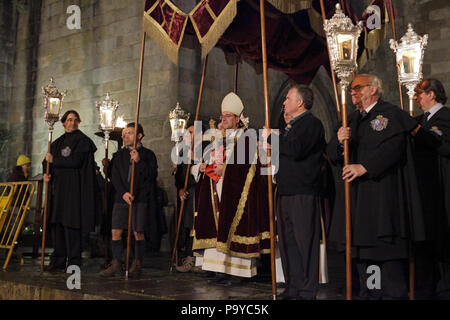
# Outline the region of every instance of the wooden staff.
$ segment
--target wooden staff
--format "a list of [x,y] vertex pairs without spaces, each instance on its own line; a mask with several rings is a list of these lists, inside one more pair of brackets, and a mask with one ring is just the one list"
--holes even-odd
[[[392,0],[388,0],[389,8],[389,14],[391,22],[392,31],[394,40],[397,41],[397,37],[395,21],[394,9],[393,8]],[[398,88],[399,92],[400,104],[401,110],[405,110],[404,109],[403,93],[402,86],[398,80]],[[396,59],[394,54],[395,66],[396,64],[397,76],[399,71]]]
[[[345,214],[346,236],[346,300],[352,300],[352,275],[351,252],[351,222],[350,199],[350,184],[348,181],[344,181],[345,201]],[[337,90],[336,78],[331,64],[331,57],[330,59],[330,66],[335,94],[336,102],[338,109],[338,117],[339,121],[342,121],[342,127],[347,127],[348,123],[346,97],[346,86],[341,82],[341,94],[342,106],[340,112],[340,120],[339,117],[339,100]],[[344,166],[349,164],[349,144],[348,140],[344,140]],[[325,22],[326,17],[325,12],[324,1],[320,0],[321,9],[323,22]],[[345,11],[344,4],[341,0],[341,6]],[[330,57],[329,47],[327,41],[327,48],[329,56]]]
[[[178,217],[177,230],[172,250],[172,255],[171,259],[169,272],[172,272],[177,250],[177,246],[181,225],[183,214],[185,202],[184,200],[181,200],[181,203]],[[200,106],[201,104],[205,78],[207,65],[208,56],[206,56],[203,63],[201,79],[197,104],[195,118],[194,122],[198,120]],[[184,189],[186,192],[188,185],[189,177],[191,166],[191,161],[189,161],[187,167],[184,184]],[[193,140],[194,134],[191,137],[191,152],[193,152],[194,145]]]
[[238,63],[235,64],[234,81],[234,93],[237,94],[238,92],[237,93],[238,83],[238,75],[239,67]]
[[[142,82],[143,69],[145,49],[145,38],[146,34],[145,31],[142,31],[141,44],[140,60],[138,86],[137,100],[136,105],[136,109],[134,133],[134,141],[133,150],[136,150],[137,144],[138,126],[141,94]],[[133,198],[132,200],[129,206],[128,223],[127,243],[126,264],[126,268],[125,277],[128,281],[129,259],[130,254],[131,226],[132,218],[133,202]],[[131,172],[130,193],[132,197],[134,197],[134,186],[135,166],[135,162],[133,159],[131,167]]]
[[[47,224],[48,202],[49,196],[48,198],[49,190],[49,182],[44,181],[45,196],[44,201],[44,208],[43,221],[42,223],[43,227],[42,234],[41,255],[41,259],[40,270],[42,274],[44,268],[45,248],[46,236]],[[49,127],[48,136],[48,147],[47,152],[51,154],[51,149],[52,137],[53,127],[51,130]],[[46,175],[49,175],[50,171],[50,164],[47,160],[46,163]]]
[[[268,163],[268,173],[267,177],[268,181],[268,204],[269,208],[270,230],[270,242],[271,264],[272,290],[273,300],[276,300],[277,291],[276,282],[275,255],[274,230],[273,196],[272,185],[271,160],[270,161],[271,152],[268,148],[267,155],[269,160]],[[265,112],[265,126],[270,130],[270,117],[269,100],[268,77],[267,55],[266,38],[265,19],[265,15],[264,0],[260,0],[260,13],[261,29],[262,51],[263,72],[264,90]]]
[[43,184],[43,180],[42,178],[38,181],[37,194],[36,201],[35,216],[33,228],[34,228],[33,233],[33,246],[32,255],[33,259],[37,258],[38,257],[39,245],[39,234],[40,228],[42,221],[41,222],[42,206]]
[[[105,222],[107,221],[108,213],[108,196],[109,190],[108,180],[109,176],[108,172],[109,168],[109,165],[107,164],[104,171],[105,175],[104,190],[104,216]],[[104,266],[106,269],[108,265],[110,260],[109,257],[109,239],[108,232],[106,232],[104,236]],[[109,160],[108,159],[108,142],[106,142],[105,147],[105,159]]]
[[[345,199],[345,214],[346,236],[346,299],[351,301],[352,297],[352,276],[351,253],[351,221],[350,198],[350,182],[347,180],[344,181]],[[341,80],[341,88],[342,110],[342,127],[348,127],[347,109],[346,98],[346,86],[342,84]],[[349,141],[344,139],[344,166],[349,165]]]
[[[412,241],[410,241],[409,252],[409,276],[410,296],[410,300],[415,300],[415,256]],[[388,0],[390,17],[393,36],[393,40],[397,41],[397,35],[396,30],[394,10],[392,0]],[[398,85],[400,102],[400,106],[402,110],[404,110],[403,93],[401,84],[398,80]],[[397,73],[398,76],[399,70],[395,56],[394,56]],[[414,113],[412,107],[410,107],[410,115],[414,117]]]
[[[339,98],[335,73],[332,67],[329,48],[328,43],[329,42],[325,40],[326,42],[328,55],[329,59],[331,76],[332,81],[337,111],[338,121],[341,122],[342,117],[341,115]],[[326,16],[324,4],[324,0],[320,0],[321,12],[322,17],[322,21],[325,22],[326,18]]]

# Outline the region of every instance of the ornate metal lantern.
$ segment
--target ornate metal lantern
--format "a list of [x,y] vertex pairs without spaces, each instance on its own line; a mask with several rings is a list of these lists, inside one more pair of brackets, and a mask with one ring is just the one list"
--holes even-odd
[[53,131],[53,127],[56,122],[59,121],[60,112],[62,108],[62,103],[67,93],[67,90],[60,92],[58,88],[56,88],[54,79],[50,78],[49,84],[42,88],[43,101],[43,105],[45,112],[44,119],[48,126],[49,131]]
[[326,34],[332,67],[341,81],[341,87],[343,83],[348,85],[350,76],[357,68],[358,39],[362,30],[362,21],[355,26],[352,22],[351,19],[346,16],[341,9],[339,4],[336,4],[336,12],[332,18],[324,21],[324,30]]
[[109,134],[112,130],[113,132],[116,125],[116,112],[119,106],[118,101],[110,99],[110,93],[107,93],[105,99],[101,101],[97,101],[96,106],[99,112],[99,129],[104,132],[105,140],[105,148],[108,149]]
[[397,65],[398,79],[399,83],[403,85],[408,89],[408,93],[410,104],[410,114],[413,115],[413,105],[414,89],[418,83],[420,83],[423,77],[422,68],[425,47],[427,46],[428,35],[426,34],[422,37],[418,36],[414,31],[411,24],[408,24],[407,33],[400,39],[400,43],[392,39],[390,41],[391,49],[395,52]]
[[171,136],[171,140],[178,143],[182,138],[184,134],[187,127],[187,123],[189,119],[190,115],[190,113],[186,113],[180,106],[178,102],[177,103],[176,108],[169,112],[169,116],[172,134]]

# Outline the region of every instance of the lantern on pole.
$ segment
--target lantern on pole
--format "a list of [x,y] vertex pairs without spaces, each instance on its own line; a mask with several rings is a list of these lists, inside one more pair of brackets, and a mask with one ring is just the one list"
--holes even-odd
[[396,56],[398,79],[399,83],[403,85],[408,89],[409,103],[409,111],[411,116],[413,116],[413,106],[414,90],[417,84],[419,84],[423,78],[422,69],[425,48],[427,45],[428,37],[427,33],[422,37],[416,34],[413,29],[411,24],[408,24],[407,33],[401,38],[399,43],[393,39],[390,39],[390,47],[395,52]]
[[53,131],[54,124],[59,120],[60,112],[62,108],[62,103],[67,93],[67,90],[60,92],[58,88],[56,88],[54,79],[50,78],[49,84],[42,88],[43,102],[43,106],[45,110],[44,120],[48,126],[49,133]]
[[171,140],[177,143],[181,140],[187,127],[187,123],[190,117],[190,113],[186,113],[180,106],[179,102],[177,102],[176,108],[169,112],[169,116],[172,134],[171,136]]
[[[342,127],[348,127],[346,100],[346,93],[347,87],[350,83],[350,79],[352,74],[357,68],[358,39],[362,30],[362,21],[355,26],[352,22],[343,12],[337,3],[335,15],[330,19],[324,21],[324,30],[326,34],[332,68],[340,80],[342,113]],[[345,180],[345,213],[346,235],[346,299],[350,301],[352,296],[351,277],[351,226],[350,203],[350,183]],[[344,142],[344,165],[349,165],[349,143],[347,139]]]
[[110,132],[114,131],[116,124],[116,112],[119,106],[118,101],[111,99],[108,91],[104,100],[96,102],[96,107],[98,110],[99,124],[99,128],[103,133],[104,131],[105,150],[108,150],[108,146],[109,136]]
[[[103,134],[104,139],[105,155],[105,159],[103,159],[107,161],[102,161],[104,168],[105,179],[104,186],[104,194],[105,194],[103,206],[104,210],[105,220],[108,215],[108,203],[109,183],[109,172],[108,168],[109,164],[108,155],[108,146],[110,138],[110,133],[114,131],[117,126],[116,113],[119,106],[119,102],[111,99],[109,92],[108,91],[104,100],[96,102],[96,107],[98,111],[99,128]],[[105,253],[104,257],[105,259],[105,268],[109,262],[109,249],[107,244],[109,243],[109,238],[108,234],[104,235]]]
[[[47,152],[51,153],[52,134],[54,129],[54,125],[59,119],[63,101],[67,93],[67,89],[62,92],[55,86],[55,82],[53,78],[50,79],[48,86],[42,87],[43,103],[44,111],[45,109],[44,120],[48,127],[48,147]],[[41,272],[43,272],[44,266],[45,251],[46,231],[47,218],[48,206],[48,194],[49,190],[48,186],[48,182],[45,182],[45,189],[44,210],[42,226],[42,234],[41,257]],[[50,171],[50,166],[49,162],[46,162],[46,174],[48,175]]]
[[171,141],[174,141],[176,144],[176,150],[177,158],[179,155],[179,143],[182,139],[187,128],[187,124],[190,117],[190,113],[186,113],[180,106],[178,101],[176,106],[173,110],[169,112],[169,117],[172,135],[171,133]]

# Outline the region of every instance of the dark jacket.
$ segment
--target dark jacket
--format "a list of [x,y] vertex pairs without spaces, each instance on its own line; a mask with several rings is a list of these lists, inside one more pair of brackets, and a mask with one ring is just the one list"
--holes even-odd
[[[420,182],[419,187],[423,206],[427,238],[434,241],[439,260],[450,260],[450,108],[444,107],[437,112],[426,122],[422,126],[414,138],[414,154],[417,176]],[[421,123],[423,115],[422,115],[415,118]]]
[[[135,198],[134,203],[156,202],[156,188],[157,166],[157,160],[154,152],[142,146],[136,149],[139,153],[140,161],[135,164],[135,168],[133,192]],[[115,153],[112,158],[111,163],[112,171],[111,178],[115,191],[115,203],[127,203],[122,199],[123,194],[130,191],[131,173],[131,159],[130,152],[131,150],[125,147]]]
[[279,195],[311,194],[316,195],[320,194],[321,180],[321,167],[324,160],[323,155],[326,145],[323,124],[312,113],[308,113],[293,123],[289,131],[280,135],[279,142],[279,169],[276,178]]
[[16,182],[27,181],[27,178],[25,178],[23,171],[21,166],[15,166],[11,171],[7,179],[7,182]]

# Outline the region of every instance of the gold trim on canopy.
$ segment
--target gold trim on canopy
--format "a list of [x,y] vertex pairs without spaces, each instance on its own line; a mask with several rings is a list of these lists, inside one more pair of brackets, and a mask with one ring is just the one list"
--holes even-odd
[[[184,33],[189,16],[179,9],[169,0],[156,0],[150,8],[144,12],[143,19],[143,30],[149,35],[150,35],[166,54],[173,63],[178,64],[178,53],[183,39]],[[165,19],[160,25],[151,15],[155,9],[162,8],[167,5],[174,11],[170,18],[168,31],[163,27],[166,23]],[[172,29],[175,15],[178,15],[184,18],[183,26],[176,43],[171,37]]]
[[[235,17],[237,13],[237,0],[230,0],[217,16],[210,7],[209,0],[201,0],[196,6],[189,14],[189,17],[193,26],[202,48],[202,59],[204,59],[209,52],[216,44],[222,35],[232,22]],[[197,23],[194,16],[196,12],[203,8],[205,8],[205,11],[209,14],[210,18],[214,21],[208,29],[208,31],[202,36]]]

